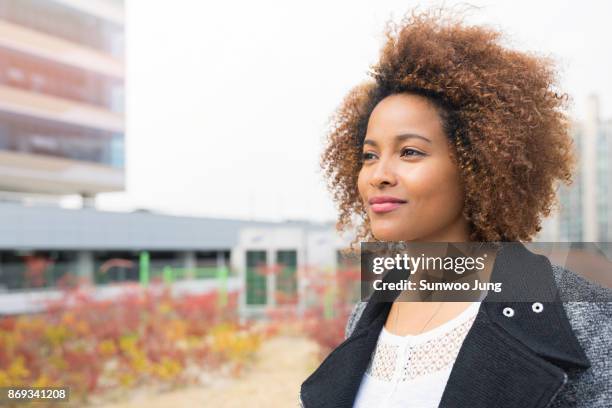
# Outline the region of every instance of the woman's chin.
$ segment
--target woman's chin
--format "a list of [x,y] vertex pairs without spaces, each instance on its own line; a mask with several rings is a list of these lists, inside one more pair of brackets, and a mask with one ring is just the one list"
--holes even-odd
[[406,237],[406,231],[400,231],[396,228],[387,227],[383,226],[377,226],[371,225],[373,235],[377,239],[381,241],[397,241],[408,240]]

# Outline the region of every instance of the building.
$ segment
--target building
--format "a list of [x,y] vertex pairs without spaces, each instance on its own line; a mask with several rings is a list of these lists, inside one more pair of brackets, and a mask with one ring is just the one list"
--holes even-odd
[[[41,305],[37,301],[56,297],[61,294],[57,287],[76,279],[94,284],[101,297],[114,291],[112,283],[131,282],[146,284],[155,281],[168,281],[183,290],[195,292],[217,289],[223,284],[227,290],[240,290],[241,304],[246,314],[261,312],[261,305],[275,305],[273,297],[256,293],[260,284],[266,285],[271,294],[278,284],[286,285],[282,288],[296,294],[298,283],[296,269],[306,265],[332,270],[338,265],[337,251],[344,246],[343,241],[336,239],[333,224],[317,224],[301,221],[269,222],[193,217],[178,217],[146,211],[127,213],[100,211],[89,208],[67,209],[46,205],[26,206],[20,203],[0,202],[0,315],[40,310]],[[277,283],[254,273],[253,269],[263,264],[271,266],[282,262],[289,273],[281,276]]]
[[124,14],[122,1],[81,0],[0,0],[0,190],[12,192],[52,194],[81,194],[89,205],[97,193],[124,190]]
[[[297,306],[300,313],[310,306],[321,302],[319,297],[313,296],[317,287],[325,290],[328,294],[336,289],[336,277],[340,269],[347,268],[360,269],[359,261],[343,254],[341,250],[349,246],[350,240],[346,237],[339,236],[332,223],[319,225],[307,223],[298,224],[285,223],[271,226],[251,226],[243,228],[239,231],[236,244],[232,251],[231,262],[234,269],[238,271],[244,289],[240,297],[240,305],[243,316],[257,316],[263,314],[268,307]],[[348,301],[352,303],[359,301],[361,287],[359,281],[355,280],[346,288]],[[272,273],[261,273],[262,268]]]
[[578,157],[578,164],[572,186],[561,186],[559,193],[560,210],[543,222],[543,229],[538,237],[539,242],[612,242],[612,222],[609,217],[612,213],[612,165],[609,161],[612,157],[612,120],[601,120],[599,113],[599,102],[597,96],[593,95],[589,98],[586,119],[582,122],[574,122],[572,128],[573,137]]

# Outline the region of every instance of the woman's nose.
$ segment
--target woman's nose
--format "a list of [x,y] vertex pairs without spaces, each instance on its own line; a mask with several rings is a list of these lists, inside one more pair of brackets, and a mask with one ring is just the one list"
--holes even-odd
[[380,162],[376,164],[370,180],[370,184],[374,187],[379,187],[383,185],[394,185],[397,181],[395,173],[392,167],[386,162],[381,160]]

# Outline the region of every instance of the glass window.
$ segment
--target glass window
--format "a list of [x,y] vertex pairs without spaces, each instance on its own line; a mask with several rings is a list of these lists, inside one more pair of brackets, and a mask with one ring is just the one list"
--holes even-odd
[[94,280],[96,284],[104,284],[116,282],[135,282],[139,281],[139,253],[135,251],[98,251],[94,253]]
[[114,23],[63,5],[59,2],[57,3],[46,0],[1,0],[0,5],[0,18],[41,32],[108,53],[116,57],[122,57],[124,50],[124,30],[122,26]]
[[19,152],[59,157],[106,165],[120,169],[124,168],[124,137],[122,133],[110,133],[103,131],[72,126],[19,115],[0,113],[0,148]]
[[124,85],[122,80],[115,78],[111,78],[79,69],[58,64],[49,61],[6,49],[0,49],[0,84],[34,92],[58,97],[104,108],[117,113],[122,113],[124,109]]
[[263,305],[267,304],[267,276],[261,269],[266,266],[267,258],[266,251],[246,251],[246,305]]
[[279,268],[280,268],[276,277],[277,304],[293,304],[297,303],[297,250],[279,250],[276,254],[276,261]]
[[77,255],[76,251],[63,251],[55,250],[51,251],[39,250],[34,251],[0,251],[0,291],[6,291],[32,289],[53,288],[68,282],[71,277],[76,277],[76,259]]

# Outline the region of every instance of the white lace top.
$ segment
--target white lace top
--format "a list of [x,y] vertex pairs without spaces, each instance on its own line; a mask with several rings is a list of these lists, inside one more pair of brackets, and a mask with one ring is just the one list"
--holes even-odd
[[438,407],[455,359],[468,331],[471,327],[480,306],[481,302],[475,302],[455,318],[431,330],[419,335],[400,336],[388,332],[384,326],[381,331],[369,365],[362,379],[353,408],[387,408],[400,407],[421,408]]

